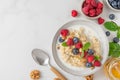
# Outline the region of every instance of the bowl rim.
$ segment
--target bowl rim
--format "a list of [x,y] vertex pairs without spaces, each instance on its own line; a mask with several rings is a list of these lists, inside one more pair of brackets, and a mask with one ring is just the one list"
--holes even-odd
[[106,3],[110,9],[111,9],[115,11],[120,11],[120,9],[116,9],[112,7],[108,1],[109,0],[103,0],[107,2]]
[[[63,68],[62,68],[60,64],[58,64],[54,54],[55,50],[54,49],[54,43],[55,37],[60,29],[61,29],[67,24],[71,22],[85,20],[83,21],[88,21],[92,22],[90,20],[82,19],[75,19],[77,20],[72,20],[67,22],[60,27],[55,34],[53,38],[52,45],[52,54],[55,62],[59,68],[63,70],[63,71],[75,76],[86,76],[92,74],[93,74],[102,68],[103,64],[104,64],[108,57],[106,56],[102,63],[101,67],[96,69],[96,70],[86,75],[84,74],[77,74],[71,73]],[[107,52],[109,52],[109,45],[107,37],[105,37],[105,38],[107,42],[106,44],[107,48]],[[104,32],[103,29],[102,32]],[[108,55],[108,53],[105,54]],[[102,29],[101,26],[100,28]],[[93,21],[92,23],[94,23]],[[96,23],[95,22],[95,24],[96,24]]]
[[[80,5],[80,11],[83,16],[89,19],[96,19],[100,17],[103,13],[104,9],[104,6],[102,10],[102,11],[99,15],[94,17],[90,17],[84,14],[82,10],[83,2],[84,4],[85,0],[81,0]],[[103,7],[104,5],[103,1],[99,1],[103,3]]]

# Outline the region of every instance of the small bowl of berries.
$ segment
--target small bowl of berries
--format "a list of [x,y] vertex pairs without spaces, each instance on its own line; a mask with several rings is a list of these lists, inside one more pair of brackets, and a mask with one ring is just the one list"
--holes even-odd
[[81,7],[80,5],[81,10],[80,8],[82,14],[88,18],[92,19],[96,19],[99,18],[103,11],[103,6],[104,6],[102,2],[98,0],[81,0]]
[[120,0],[106,0],[106,2],[109,7],[110,8],[115,11],[120,11]]

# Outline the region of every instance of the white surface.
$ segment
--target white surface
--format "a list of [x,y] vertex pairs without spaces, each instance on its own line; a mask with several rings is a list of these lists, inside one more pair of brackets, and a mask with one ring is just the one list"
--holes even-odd
[[[51,58],[51,64],[53,65],[60,71],[70,80],[84,80],[82,77],[78,76],[73,76],[61,70],[55,63],[52,56],[52,49],[51,51],[52,40],[55,33],[60,27],[60,26],[66,22],[75,19],[70,16],[71,9],[75,9],[79,11],[79,4],[80,0],[0,0],[0,80],[30,80],[29,74],[31,70],[35,69],[39,69],[41,72],[41,80],[53,80],[54,77],[57,77],[46,67],[41,67],[34,62],[31,56],[31,53],[32,49],[36,48],[40,48],[48,52]],[[105,78],[102,69],[95,74],[95,80],[106,80]],[[109,11],[105,11],[103,16],[107,19]],[[117,15],[116,21],[119,22],[118,20],[120,17],[119,13],[114,12],[119,15]],[[79,19],[83,17],[81,16],[80,16]]]

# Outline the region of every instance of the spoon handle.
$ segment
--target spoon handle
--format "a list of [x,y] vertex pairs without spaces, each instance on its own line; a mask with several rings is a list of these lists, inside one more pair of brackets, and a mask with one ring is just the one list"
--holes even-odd
[[57,77],[61,78],[61,80],[67,80],[59,71],[52,66],[51,66],[50,70],[55,74],[57,75],[55,76],[59,76]]

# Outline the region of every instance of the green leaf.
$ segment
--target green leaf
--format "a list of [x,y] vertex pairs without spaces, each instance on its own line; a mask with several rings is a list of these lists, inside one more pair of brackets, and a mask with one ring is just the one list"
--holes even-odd
[[116,31],[118,29],[118,25],[114,22],[113,21],[109,21],[104,23],[105,28],[111,31]]
[[118,29],[117,33],[117,37],[120,38],[120,29]]
[[82,49],[83,51],[88,50],[91,44],[89,43],[91,42],[87,42],[83,47]]
[[67,47],[68,46],[66,42],[63,42],[62,45],[63,47]]
[[99,60],[100,62],[100,56],[97,56],[96,54],[95,59],[95,60]]
[[120,45],[116,43],[110,42],[109,45],[109,56],[116,57],[120,57]]

